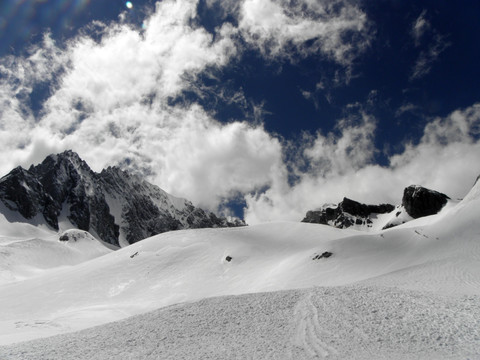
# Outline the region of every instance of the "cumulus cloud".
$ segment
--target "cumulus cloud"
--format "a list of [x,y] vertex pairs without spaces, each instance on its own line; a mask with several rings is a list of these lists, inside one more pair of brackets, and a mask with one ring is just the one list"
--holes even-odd
[[[362,111],[359,115],[359,119],[352,120],[351,118],[340,119],[337,124],[337,128],[342,135],[336,136],[333,132],[324,137],[321,132],[318,132],[311,146],[302,151],[310,166],[310,173],[323,176],[343,175],[361,168],[373,160],[375,149],[373,142],[375,127],[375,119]],[[361,122],[358,124],[352,124],[355,120]]]
[[247,196],[246,220],[251,223],[279,220],[300,220],[307,211],[318,207],[325,203],[338,203],[345,196],[368,203],[380,203],[387,202],[397,204],[401,201],[403,188],[412,184],[419,184],[445,193],[453,198],[461,198],[468,192],[479,173],[478,159],[480,155],[480,104],[475,104],[467,109],[455,111],[446,117],[433,119],[426,125],[423,136],[418,144],[407,143],[403,152],[392,156],[389,165],[384,167],[375,164],[371,161],[374,154],[374,136],[375,120],[360,111],[361,122],[355,125],[343,126],[339,134],[317,135],[315,141],[311,142],[304,151],[305,156],[313,159],[316,165],[297,175],[298,180],[292,185],[288,178],[284,172],[272,182],[273,186],[264,192]]

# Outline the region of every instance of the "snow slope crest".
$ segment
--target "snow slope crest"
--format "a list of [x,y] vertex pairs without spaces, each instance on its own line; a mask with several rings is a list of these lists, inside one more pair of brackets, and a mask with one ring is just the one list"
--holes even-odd
[[464,198],[462,202],[464,203],[477,200],[480,198],[480,175],[476,180],[474,185],[467,195]]

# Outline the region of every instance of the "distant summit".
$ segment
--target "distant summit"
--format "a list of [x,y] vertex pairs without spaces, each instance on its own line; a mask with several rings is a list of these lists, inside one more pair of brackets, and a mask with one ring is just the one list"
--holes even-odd
[[437,214],[447,203],[450,198],[446,195],[417,185],[412,185],[405,188],[401,205],[395,206],[390,204],[372,205],[363,204],[347,198],[338,204],[325,204],[319,209],[308,211],[302,222],[322,224],[344,229],[347,228],[354,228],[360,230],[376,229],[375,230],[391,228],[416,218]]
[[372,214],[385,214],[393,211],[395,207],[389,204],[373,205],[366,205],[344,197],[343,201],[336,205],[332,204],[328,204],[317,210],[307,212],[306,217],[301,221],[303,222],[324,224],[325,225],[330,225],[339,228],[347,228],[355,225],[362,226],[371,227],[373,223],[372,218]]
[[246,224],[241,220],[236,219],[232,221],[195,207],[190,201],[172,196],[158,187],[115,167],[110,167],[97,174],[74,152],[69,150],[60,154],[50,155],[40,164],[26,170],[20,167],[14,169],[0,180],[0,199],[6,208],[23,216],[27,221],[35,219],[37,223],[44,223],[56,230],[64,230],[72,227],[87,231],[102,240],[111,244],[124,246],[166,231],[193,228],[241,226]]

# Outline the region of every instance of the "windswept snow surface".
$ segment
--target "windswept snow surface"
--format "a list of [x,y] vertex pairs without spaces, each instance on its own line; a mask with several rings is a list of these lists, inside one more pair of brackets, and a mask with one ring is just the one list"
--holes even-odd
[[[78,241],[60,242],[59,238],[60,234],[42,225],[35,224],[35,218],[29,223],[22,222],[23,218],[17,213],[11,212],[3,206],[0,207],[0,285],[21,280],[37,277],[53,269],[76,265],[80,263],[113,252],[100,241],[90,235],[81,237]],[[86,233],[78,230],[68,230],[73,233],[77,232],[81,234]]]
[[[0,286],[0,343],[6,344],[84,329],[137,314],[141,315],[75,333],[1,347],[0,359],[136,359],[203,358],[308,359],[323,358],[346,359],[471,359],[480,358],[480,201],[480,188],[478,183],[463,201],[438,215],[418,219],[388,230],[365,233],[306,223],[273,223],[243,228],[190,230],[161,234],[104,256],[58,271],[49,272],[32,279]],[[333,253],[331,257],[312,260],[327,251]]]
[[197,302],[171,306],[116,322],[74,333],[12,345],[0,348],[1,359],[59,359],[66,360],[89,359],[293,359],[454,359],[478,359],[480,335],[479,319],[480,315],[480,304],[478,296],[434,296],[417,291],[408,291],[391,288],[354,285],[327,288],[323,287],[301,290],[294,290],[204,299]]

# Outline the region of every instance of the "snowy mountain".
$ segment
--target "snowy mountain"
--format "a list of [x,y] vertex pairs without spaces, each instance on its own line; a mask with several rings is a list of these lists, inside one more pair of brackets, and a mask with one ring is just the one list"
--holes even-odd
[[451,199],[446,195],[417,185],[412,185],[405,188],[402,199],[401,205],[395,206],[390,204],[370,205],[363,204],[347,198],[338,204],[326,204],[316,210],[308,211],[302,222],[327,225],[342,229],[351,228],[358,230],[372,230],[387,229],[399,225],[417,218],[438,214]]
[[[163,233],[121,249],[75,265],[53,268],[24,279],[0,285],[0,344],[10,345],[0,347],[0,359],[104,359],[215,358],[290,359],[474,359],[480,357],[480,244],[479,240],[480,184],[478,182],[463,200],[443,207],[440,213],[415,219],[386,230],[372,228],[367,232],[314,224],[285,222],[226,229],[203,229]],[[86,235],[66,233],[68,241],[56,243],[74,247],[90,240]],[[34,227],[28,224],[22,236],[34,231]],[[7,236],[8,224],[0,228]],[[35,229],[37,237],[46,236]],[[57,251],[52,257],[64,256]]]
[[[480,185],[478,181],[461,202],[455,202],[438,193],[417,186],[407,187],[403,204],[390,211],[389,206],[366,207],[347,199],[339,207],[373,219],[369,231],[307,223],[281,222],[246,227],[184,230],[163,233],[114,251],[84,231],[69,229],[60,234],[46,226],[43,213],[35,213],[26,224],[19,210],[0,206],[0,359],[157,359],[161,358],[342,359],[472,359],[480,357],[480,240]],[[104,195],[110,209],[121,209],[119,179],[127,176],[119,170],[107,168],[109,189]],[[392,228],[382,229],[392,216],[409,220]],[[30,191],[35,194],[35,182],[22,170]],[[145,183],[140,193],[145,194],[155,188]],[[45,198],[35,196],[36,204],[46,204]],[[129,179],[132,188],[139,189],[135,179]],[[155,204],[165,198],[152,198]],[[414,216],[421,210],[425,216]],[[65,220],[59,215],[58,225]]]
[[18,166],[0,180],[0,199],[7,209],[21,214],[26,222],[35,223],[44,223],[54,230],[62,231],[71,228],[88,231],[99,239],[111,244],[124,246],[166,231],[191,228],[238,226],[245,225],[241,220],[228,221],[194,206],[187,200],[175,197],[136,176],[131,175],[115,167],[110,167],[97,174],[75,153],[70,150],[63,153],[49,156],[40,164],[26,170]]

